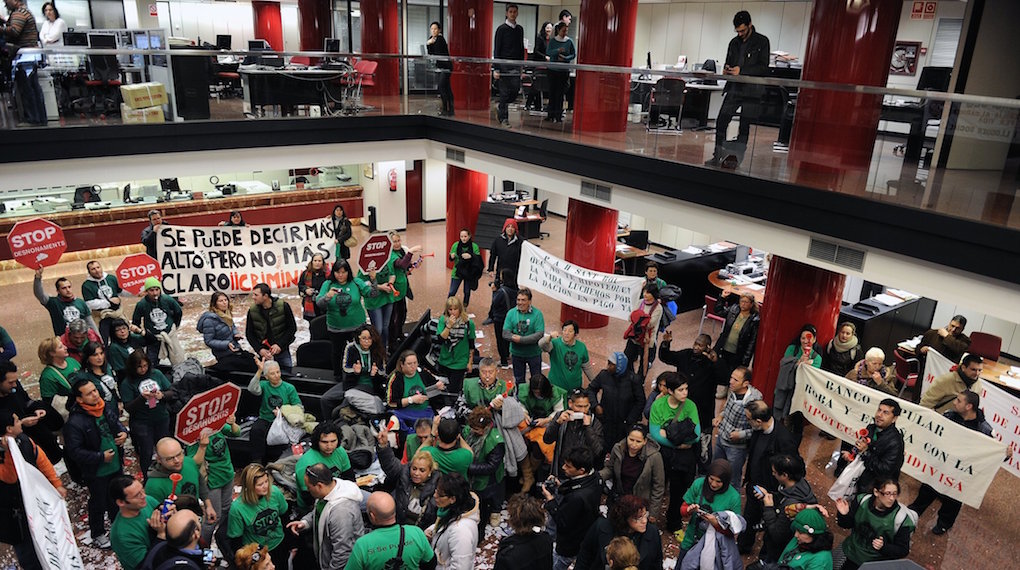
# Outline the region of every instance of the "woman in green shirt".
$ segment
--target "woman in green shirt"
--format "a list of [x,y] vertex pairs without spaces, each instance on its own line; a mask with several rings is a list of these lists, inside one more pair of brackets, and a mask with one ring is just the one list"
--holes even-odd
[[528,454],[521,463],[522,491],[528,492],[535,481],[535,474],[543,463],[552,464],[554,457],[554,444],[545,444],[544,437],[546,426],[565,409],[566,393],[563,389],[553,385],[545,375],[537,374],[532,376],[529,382],[517,387],[519,400],[526,410],[525,420],[529,427],[522,433],[528,445]]
[[388,344],[389,325],[396,296],[395,284],[396,280],[392,257],[381,268],[367,273],[359,270],[357,278],[369,284],[371,289],[364,297],[365,308],[371,322],[382,338],[384,346]]
[[451,279],[448,297],[454,297],[463,282],[463,291],[464,305],[468,306],[470,302],[471,292],[478,288],[478,281],[484,270],[484,266],[478,245],[472,241],[470,231],[465,228],[460,231],[458,241],[451,245],[449,253],[449,258],[454,264],[451,274]]
[[439,361],[439,373],[449,379],[447,384],[440,382],[440,390],[459,394],[462,390],[465,375],[472,371],[475,348],[474,344],[476,336],[474,323],[468,317],[460,299],[451,295],[446,302],[444,313],[439,317],[437,332],[442,341],[440,348]]
[[[111,335],[108,344],[108,360],[117,378],[123,379],[127,359],[135,350],[144,349],[146,344],[145,330],[123,319],[114,319],[110,324]],[[155,339],[150,334],[149,338]]]
[[347,260],[340,259],[334,263],[330,278],[324,282],[320,289],[316,304],[326,311],[327,330],[332,344],[332,361],[335,380],[339,381],[343,378],[342,365],[343,351],[349,341],[353,339],[356,330],[367,321],[366,311],[362,303],[363,297],[371,292],[372,287],[360,279],[354,278]]
[[412,297],[408,278],[414,265],[414,256],[418,253],[420,261],[421,245],[403,247],[401,237],[396,231],[390,231],[388,235],[392,244],[390,260],[396,278],[393,284],[394,292],[388,337],[386,347],[396,346],[403,337],[403,328],[407,315],[407,298]]
[[106,359],[105,349],[100,343],[88,341],[82,350],[82,367],[76,376],[80,378],[87,378],[94,383],[107,406],[118,407],[120,400],[117,391],[117,387],[113,372]]
[[425,383],[422,378],[418,368],[418,360],[415,352],[409,350],[401,353],[398,359],[397,365],[389,380],[386,399],[387,405],[393,409],[393,413],[400,422],[400,429],[402,434],[414,433],[414,426],[417,420],[423,418],[430,418],[434,417],[434,412],[430,406]]
[[169,423],[169,413],[165,402],[175,400],[176,396],[169,381],[159,370],[153,368],[145,350],[136,350],[128,357],[125,367],[125,376],[120,385],[120,393],[123,400],[125,409],[130,415],[129,425],[132,442],[138,454],[138,460],[141,473],[148,473],[156,442],[171,435]]
[[284,524],[288,505],[282,492],[273,483],[264,466],[254,463],[245,467],[241,474],[242,493],[232,504],[229,511],[227,535],[231,542],[231,551],[236,551],[246,544],[253,543],[264,545],[269,549],[270,558],[281,562],[288,559],[290,545],[285,539]]
[[357,329],[355,337],[346,346],[343,360],[344,384],[345,390],[359,385],[370,393],[381,396],[385,391],[386,378],[385,373],[386,354],[379,334],[371,324],[366,323]]
[[786,349],[781,359],[775,387],[773,409],[775,418],[779,421],[785,422],[795,438],[795,442],[799,445],[803,432],[804,416],[798,412],[791,413],[791,409],[797,368],[803,364],[821,369],[822,357],[817,348],[817,342],[818,336],[816,327],[811,324],[805,324],[801,328]]
[[682,561],[685,555],[701,538],[707,530],[708,523],[703,516],[724,511],[730,511],[741,514],[741,502],[740,493],[731,485],[732,467],[726,459],[716,459],[709,466],[706,476],[696,479],[683,496],[683,503],[680,508],[681,516],[690,518],[680,546],[681,549],[677,559]]
[[[692,446],[700,440],[700,423],[696,406],[688,397],[688,379],[674,372],[666,372],[659,375],[658,382],[666,387],[669,396],[657,399],[652,405],[649,417],[649,434],[660,446],[663,453],[670,496],[666,519],[668,530],[672,532],[682,529],[681,498],[693,481],[696,470],[697,456]],[[667,438],[666,426],[672,421],[683,422],[688,419],[693,423],[693,432],[688,440],[680,444],[675,444]]]
[[[73,377],[81,368],[79,362],[68,356],[68,350],[58,337],[49,337],[41,341],[38,348],[39,361],[45,366],[40,375],[40,395],[42,400],[48,404],[53,405],[66,420],[67,415],[66,402],[71,395],[71,386],[74,381]],[[53,400],[57,398],[57,403]]]
[[[303,405],[293,384],[283,381],[280,366],[278,362],[271,360],[260,359],[256,356],[254,360],[258,370],[249,382],[248,391],[256,396],[261,396],[259,413],[250,430],[249,438],[252,460],[263,462],[266,451],[266,439],[269,429],[279,412],[279,408],[284,405]],[[281,449],[283,446],[273,446]],[[260,379],[264,375],[266,380]],[[278,451],[275,456],[280,456]]]

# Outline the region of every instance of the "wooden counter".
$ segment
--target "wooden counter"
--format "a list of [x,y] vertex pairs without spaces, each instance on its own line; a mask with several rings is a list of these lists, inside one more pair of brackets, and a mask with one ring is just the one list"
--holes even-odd
[[292,190],[254,194],[245,194],[220,198],[158,203],[140,203],[115,207],[103,210],[80,210],[20,216],[0,219],[0,260],[8,260],[12,257],[5,237],[17,222],[41,216],[59,225],[64,230],[69,252],[80,251],[139,243],[142,229],[148,225],[147,212],[155,208],[163,212],[164,220],[172,224],[187,225],[214,225],[227,219],[230,211],[240,210],[247,224],[268,224],[292,222],[329,216],[337,203],[343,205],[348,217],[353,220],[364,216],[363,189],[360,185],[306,190]]

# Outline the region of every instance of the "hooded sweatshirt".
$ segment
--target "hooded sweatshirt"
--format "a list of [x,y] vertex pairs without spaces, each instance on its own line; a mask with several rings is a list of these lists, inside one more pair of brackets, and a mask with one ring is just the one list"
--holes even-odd
[[341,570],[346,566],[355,540],[365,533],[360,507],[363,494],[355,483],[334,477],[334,488],[324,499],[316,501],[313,509],[302,520],[313,533],[313,545],[320,569]]
[[113,276],[104,272],[100,278],[96,279],[89,274],[82,284],[82,297],[91,311],[99,311],[114,308],[110,300],[113,297],[119,297],[122,291],[116,278]]
[[765,523],[764,548],[763,552],[768,553],[758,555],[767,561],[776,561],[794,534],[790,524],[798,511],[803,510],[804,506],[818,503],[817,498],[806,478],[802,478],[789,488],[781,489],[773,493],[774,507],[763,507],[763,516]]
[[[513,276],[509,285],[516,288],[516,276],[520,261],[522,242],[516,221],[509,217],[503,224],[503,233],[495,239],[491,248],[487,269],[491,272],[497,269],[496,274],[499,278],[503,269],[511,269]],[[516,229],[512,237],[506,235],[506,229],[511,226]]]
[[438,521],[430,527],[433,533],[430,543],[436,553],[437,561],[437,569],[448,570],[471,570],[474,566],[474,558],[478,540],[478,525],[480,520],[478,496],[471,492],[471,499],[474,503],[471,509],[462,514],[455,520],[446,525],[442,530],[438,530]]

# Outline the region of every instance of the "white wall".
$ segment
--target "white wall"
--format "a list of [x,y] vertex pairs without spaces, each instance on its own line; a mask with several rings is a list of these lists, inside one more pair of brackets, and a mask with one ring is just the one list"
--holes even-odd
[[919,57],[917,63],[917,71],[914,76],[898,75],[890,75],[886,86],[912,89],[916,87],[922,68],[927,65],[931,56],[939,20],[944,18],[957,19],[964,19],[967,3],[960,1],[954,1],[944,0],[937,3],[936,17],[932,20],[912,20],[910,16],[912,2],[904,1],[896,39],[900,41],[920,41],[922,49],[927,49],[927,53]]
[[447,191],[447,164],[443,161],[429,158],[424,161],[423,184],[423,221],[428,222],[446,219]]
[[[362,178],[365,213],[363,224],[368,225],[368,206],[376,207],[377,225],[377,230],[381,232],[392,230],[402,230],[406,228],[407,211],[406,206],[406,163],[403,159],[396,161],[380,161],[375,163],[375,180]],[[390,170],[395,170],[397,178],[397,191],[390,191],[389,174]]]
[[802,57],[806,44],[811,5],[811,1],[786,1],[722,2],[639,3],[633,57],[633,66],[644,67],[647,52],[651,51],[653,64],[675,64],[679,55],[686,55],[690,65],[714,58],[718,63],[724,62],[728,43],[734,36],[732,20],[737,11],[746,10],[750,13],[755,29],[769,38],[772,50],[781,50]]
[[[215,43],[216,34],[232,34],[232,48],[236,50],[246,50],[248,40],[256,39],[254,29],[254,15],[250,1],[224,2],[199,2],[191,0],[170,0],[169,5],[174,28],[170,35],[195,39],[201,38],[203,42]],[[281,3],[281,18],[283,29],[284,49],[288,51],[298,51],[300,44],[298,25],[298,12],[296,3]],[[147,12],[147,0],[133,0],[138,3],[139,14],[143,9]]]
[[955,304],[950,302],[939,302],[934,313],[932,326],[937,327],[947,325],[953,316],[960,314],[967,318],[967,324],[964,332],[968,334],[974,331],[979,331],[998,336],[1002,338],[1001,350],[1014,356],[1020,356],[1020,325]]

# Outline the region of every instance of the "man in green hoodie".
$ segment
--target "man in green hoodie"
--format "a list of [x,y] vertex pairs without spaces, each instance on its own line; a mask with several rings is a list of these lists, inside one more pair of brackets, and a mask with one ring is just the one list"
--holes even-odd
[[96,260],[88,261],[86,266],[88,275],[81,288],[82,297],[88,307],[93,313],[94,318],[99,324],[99,332],[105,344],[109,342],[111,323],[114,318],[126,318],[121,309],[121,301],[120,297],[122,290],[116,277],[105,272],[100,262]]
[[131,323],[143,327],[145,332],[158,339],[146,346],[147,355],[154,365],[159,362],[159,354],[162,341],[159,337],[164,332],[172,338],[176,338],[183,312],[179,303],[168,295],[162,293],[161,282],[155,277],[149,277],[143,284],[144,297],[135,306]]

